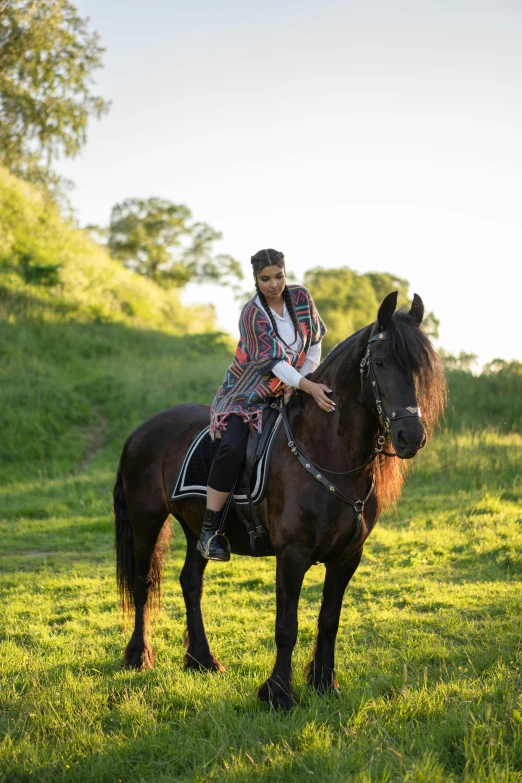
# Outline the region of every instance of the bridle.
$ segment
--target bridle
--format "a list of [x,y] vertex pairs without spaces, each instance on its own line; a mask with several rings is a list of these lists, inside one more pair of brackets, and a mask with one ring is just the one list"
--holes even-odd
[[[421,412],[420,407],[411,407],[401,408],[386,414],[383,406],[378,386],[371,350],[371,343],[385,341],[388,337],[387,331],[382,331],[370,336],[368,341],[365,355],[360,363],[361,394],[363,399],[365,398],[364,389],[364,385],[365,377],[371,381],[371,386],[375,400],[375,405],[380,426],[385,438],[391,439],[390,425],[391,421],[395,421],[402,418],[411,417],[421,418]],[[397,455],[385,453],[386,456],[395,456]]]
[[288,446],[293,455],[298,459],[302,466],[327,488],[329,492],[353,507],[356,513],[357,523],[355,532],[347,548],[347,551],[358,538],[361,532],[364,508],[374,489],[375,483],[375,478],[373,474],[369,491],[364,499],[353,500],[342,493],[334,483],[325,478],[324,473],[339,475],[350,475],[357,474],[366,467],[380,454],[387,457],[396,457],[396,454],[384,450],[385,440],[391,440],[390,423],[401,418],[412,417],[421,418],[420,407],[411,407],[401,408],[387,413],[384,408],[378,386],[376,374],[374,369],[371,349],[372,343],[387,340],[387,332],[383,330],[370,336],[368,341],[365,355],[360,363],[361,392],[363,400],[365,399],[365,379],[370,380],[375,402],[375,406],[379,423],[379,432],[376,445],[369,459],[358,467],[348,471],[339,472],[324,468],[311,460],[296,443],[289,423],[284,399],[281,397],[281,413]]

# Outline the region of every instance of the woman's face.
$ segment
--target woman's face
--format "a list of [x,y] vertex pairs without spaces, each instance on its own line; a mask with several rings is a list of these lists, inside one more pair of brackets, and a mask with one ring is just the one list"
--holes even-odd
[[257,281],[259,288],[268,301],[275,301],[281,297],[286,284],[285,270],[279,267],[274,265],[262,268],[257,275]]

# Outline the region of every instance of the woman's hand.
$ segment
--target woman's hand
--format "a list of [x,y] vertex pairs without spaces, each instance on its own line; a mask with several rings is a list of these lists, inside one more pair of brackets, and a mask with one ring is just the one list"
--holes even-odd
[[303,377],[299,384],[299,388],[307,393],[311,394],[319,407],[328,412],[334,412],[336,404],[326,394],[333,392],[325,384],[313,382]]
[[274,397],[278,398],[283,396],[285,405],[287,404],[291,397],[294,392],[294,388],[282,382],[281,383],[277,390],[274,394]]
[[285,394],[285,397],[289,389],[292,389],[288,385],[283,382],[281,382],[277,388],[273,396],[277,398]]

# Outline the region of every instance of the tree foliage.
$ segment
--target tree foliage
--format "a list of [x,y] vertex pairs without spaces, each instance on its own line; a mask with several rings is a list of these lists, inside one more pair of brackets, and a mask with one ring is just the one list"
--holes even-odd
[[113,257],[118,259],[128,268],[140,274],[151,278],[164,287],[174,286],[181,287],[190,282],[230,282],[242,278],[240,263],[227,254],[213,255],[213,244],[223,236],[204,222],[191,222],[192,216],[188,207],[159,198],[139,199],[131,198],[113,206],[109,227],[106,231],[108,247]]
[[484,366],[482,372],[486,375],[498,375],[506,377],[513,377],[522,378],[522,362],[515,360],[505,360],[501,358],[497,358]]
[[[325,350],[329,350],[336,344],[359,329],[375,320],[380,303],[387,294],[396,289],[399,293],[399,307],[410,309],[409,282],[388,273],[373,272],[360,274],[346,267],[335,269],[327,269],[316,266],[305,274],[304,283],[311,291],[320,313],[328,328],[324,343]],[[439,323],[433,313],[426,313],[423,323],[423,328],[430,337],[437,337]]]
[[67,0],[0,0],[0,160],[10,171],[23,178],[53,190],[61,180],[51,169],[52,163],[62,154],[66,157],[74,157],[86,141],[86,129],[89,116],[99,117],[108,110],[109,104],[102,98],[92,94],[92,74],[100,66],[104,49],[100,46],[98,33],[88,31],[88,19],[80,18],[74,5]]
[[478,358],[477,354],[461,351],[457,356],[450,353],[443,348],[440,348],[439,354],[443,362],[446,371],[459,371],[469,373],[473,373],[478,363]]
[[[217,331],[212,305],[183,305],[177,291],[165,291],[148,279],[131,273],[82,231],[63,218],[55,205],[45,198],[40,189],[22,181],[0,166],[0,328],[3,321],[5,328],[0,337],[0,388],[2,371],[9,363],[5,348],[9,330],[25,321],[34,323],[33,331],[46,333],[50,354],[59,350],[58,343],[67,334],[71,324],[107,324],[136,327],[146,327],[159,333],[183,335]],[[17,340],[11,340],[11,353],[23,356],[25,350]],[[37,374],[46,383],[45,376],[38,370]]]

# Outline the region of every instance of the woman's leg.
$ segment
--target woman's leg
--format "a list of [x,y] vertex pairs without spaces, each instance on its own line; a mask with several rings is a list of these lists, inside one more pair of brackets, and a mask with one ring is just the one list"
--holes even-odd
[[221,492],[212,488],[209,486],[207,486],[207,500],[206,507],[214,511],[221,511],[225,504],[229,494],[229,491]]
[[197,548],[206,559],[230,560],[228,541],[221,531],[222,515],[222,510],[235,483],[245,457],[249,433],[249,425],[238,416],[233,414],[228,418],[226,430],[222,434],[221,443],[213,461],[208,480],[207,495],[207,506],[201,535]]
[[209,475],[207,491],[207,507],[217,511],[222,509],[234,485],[244,460],[249,436],[249,425],[238,415],[232,414],[228,417],[226,430],[222,432],[221,443],[213,461]]

